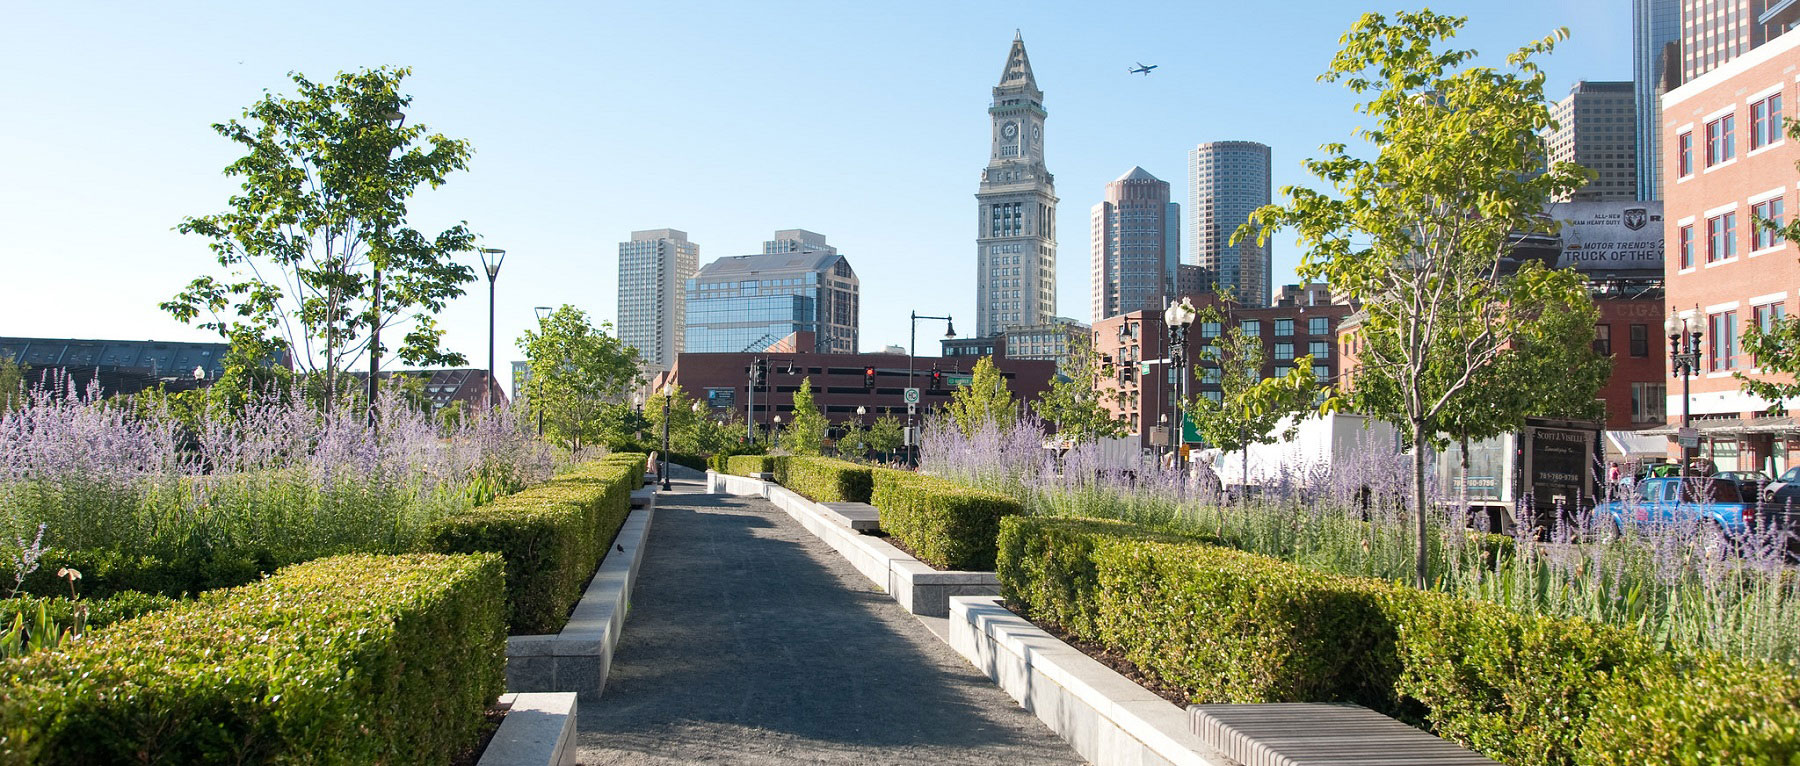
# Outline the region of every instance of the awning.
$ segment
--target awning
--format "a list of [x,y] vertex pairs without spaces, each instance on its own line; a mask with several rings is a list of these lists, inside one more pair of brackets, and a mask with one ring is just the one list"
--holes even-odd
[[[1692,425],[1703,438],[1763,434],[1777,434],[1800,435],[1800,426],[1794,417],[1759,417],[1750,419],[1734,418],[1710,418],[1693,420]],[[1631,433],[1650,436],[1671,437],[1677,435],[1679,425],[1667,425]]]
[[1667,436],[1653,435],[1646,431],[1616,431],[1606,430],[1607,454],[1618,454],[1626,457],[1647,456],[1663,456],[1668,454],[1669,444]]

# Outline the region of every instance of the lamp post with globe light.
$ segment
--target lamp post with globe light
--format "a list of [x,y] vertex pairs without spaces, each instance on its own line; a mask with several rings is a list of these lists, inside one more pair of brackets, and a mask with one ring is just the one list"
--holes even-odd
[[1169,335],[1171,364],[1176,368],[1177,380],[1177,392],[1173,424],[1174,436],[1172,443],[1175,450],[1175,466],[1178,472],[1186,470],[1182,449],[1185,444],[1185,416],[1183,408],[1187,391],[1187,336],[1189,328],[1198,317],[1198,312],[1189,299],[1184,299],[1170,304],[1165,310],[1163,317]]
[[1682,381],[1682,398],[1681,430],[1677,437],[1681,452],[1681,474],[1686,476],[1692,458],[1688,442],[1691,424],[1690,407],[1690,377],[1698,372],[1703,335],[1698,327],[1690,328],[1686,319],[1673,310],[1664,325],[1670,342],[1670,357],[1673,373],[1680,376]]

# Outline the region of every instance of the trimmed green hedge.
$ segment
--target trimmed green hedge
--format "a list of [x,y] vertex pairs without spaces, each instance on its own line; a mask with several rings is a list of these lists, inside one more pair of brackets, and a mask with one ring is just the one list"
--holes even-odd
[[496,499],[494,503],[436,521],[427,532],[428,548],[441,553],[498,552],[505,559],[508,627],[513,634],[553,633],[559,630],[630,511],[630,493],[641,486],[646,455],[631,453],[616,453],[559,474],[547,483]]
[[1635,633],[1583,620],[1528,616],[1494,605],[1367,579],[1325,574],[1277,560],[1117,523],[1015,516],[1002,520],[997,571],[1005,599],[1026,614],[1119,652],[1144,671],[1201,702],[1352,701],[1419,725],[1510,764],[1800,763],[1800,681],[1787,666],[1708,653],[1664,651]]
[[399,556],[349,555],[295,565],[255,584],[222,591],[141,618],[120,622],[59,650],[40,652],[0,665],[0,763],[442,763],[475,744],[485,708],[503,691],[504,643],[502,564],[497,556]]
[[944,480],[911,472],[886,469],[871,469],[873,487],[870,502],[878,508],[882,530],[900,541],[922,561],[940,569],[979,571],[992,571],[995,566],[996,542],[1002,517],[1023,513],[1018,501],[1000,494],[969,488]]
[[774,473],[776,469],[776,460],[775,456],[759,455],[735,455],[727,458],[725,462],[726,472],[734,475],[749,476],[760,473]]
[[60,626],[67,627],[73,624],[75,611],[78,606],[85,606],[88,610],[85,619],[86,628],[91,631],[113,623],[169,608],[179,602],[167,596],[133,591],[119,591],[105,598],[86,598],[76,601],[65,596],[43,597],[23,594],[10,598],[0,599],[0,631],[9,628],[18,615],[25,615],[28,627],[42,604],[45,614]]
[[775,478],[778,483],[816,502],[845,502],[870,503],[872,484],[871,467],[831,458],[792,456],[775,461]]

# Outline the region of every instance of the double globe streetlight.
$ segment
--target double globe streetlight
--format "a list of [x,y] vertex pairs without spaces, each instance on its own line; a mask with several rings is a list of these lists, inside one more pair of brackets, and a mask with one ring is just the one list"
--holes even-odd
[[1163,319],[1168,333],[1171,363],[1176,371],[1177,383],[1177,392],[1174,410],[1174,436],[1171,441],[1175,451],[1175,466],[1178,472],[1185,470],[1182,448],[1185,444],[1185,417],[1183,409],[1187,392],[1187,332],[1198,316],[1198,312],[1189,299],[1185,298],[1171,304],[1164,310]]
[[1698,326],[1690,328],[1687,318],[1673,310],[1665,323],[1665,330],[1670,342],[1670,356],[1673,374],[1679,375],[1682,381],[1682,398],[1681,431],[1677,434],[1681,452],[1681,472],[1685,477],[1691,460],[1689,439],[1693,439],[1696,448],[1697,438],[1689,437],[1691,421],[1689,398],[1689,380],[1699,369],[1703,335]]

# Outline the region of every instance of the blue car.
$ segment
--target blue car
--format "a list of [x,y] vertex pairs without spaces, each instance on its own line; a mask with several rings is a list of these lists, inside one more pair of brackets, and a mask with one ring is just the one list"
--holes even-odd
[[1597,512],[1611,518],[1615,529],[1633,525],[1689,524],[1700,521],[1731,535],[1742,533],[1757,521],[1760,510],[1756,498],[1742,496],[1737,483],[1729,479],[1705,478],[1654,477],[1641,480],[1636,487],[1637,497],[1629,500],[1614,500],[1600,504]]

